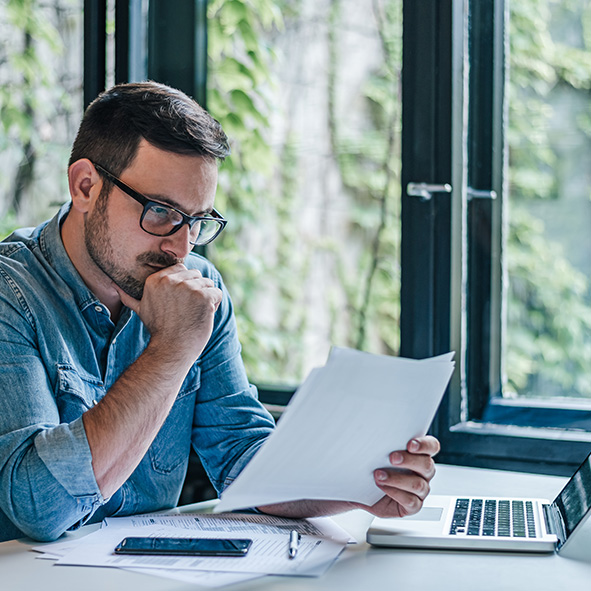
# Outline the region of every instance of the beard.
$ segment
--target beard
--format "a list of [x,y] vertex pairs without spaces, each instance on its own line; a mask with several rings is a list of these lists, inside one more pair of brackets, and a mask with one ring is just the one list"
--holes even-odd
[[[97,267],[120,288],[136,300],[141,300],[147,276],[158,271],[154,270],[142,279],[135,277],[130,270],[126,269],[117,262],[117,257],[110,238],[107,208],[108,192],[100,193],[95,208],[85,221],[84,232],[85,246],[90,257]],[[148,251],[137,256],[136,260],[138,264],[137,268],[141,268],[147,264],[154,265],[158,267],[167,267],[183,261],[165,253],[156,253]]]

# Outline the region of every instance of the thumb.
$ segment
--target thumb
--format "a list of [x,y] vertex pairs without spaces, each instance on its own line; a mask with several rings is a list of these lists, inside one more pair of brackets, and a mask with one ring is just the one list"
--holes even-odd
[[125,306],[129,308],[137,314],[139,314],[140,305],[140,301],[134,298],[115,284],[113,285],[119,296],[121,301]]

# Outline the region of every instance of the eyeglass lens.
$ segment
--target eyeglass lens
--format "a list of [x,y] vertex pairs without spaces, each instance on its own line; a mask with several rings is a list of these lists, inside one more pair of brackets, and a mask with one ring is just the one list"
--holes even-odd
[[[142,222],[142,226],[144,230],[150,233],[161,236],[167,235],[176,230],[183,222],[182,216],[174,210],[159,204],[153,203],[147,206]],[[194,223],[190,229],[190,241],[195,244],[203,244],[212,239],[219,230],[221,225],[216,219],[209,220],[199,220]]]

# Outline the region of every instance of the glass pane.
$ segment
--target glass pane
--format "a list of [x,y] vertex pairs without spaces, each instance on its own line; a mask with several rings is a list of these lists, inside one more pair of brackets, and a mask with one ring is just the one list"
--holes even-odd
[[591,271],[591,105],[588,94],[591,87],[591,5],[585,0],[515,0],[510,3],[510,45],[508,142],[509,146],[509,223],[506,253],[508,278],[506,339],[504,345],[506,381],[504,395],[510,397],[564,397],[591,398],[591,308],[589,279]]
[[221,167],[217,205],[230,222],[226,231],[208,253],[221,270],[234,300],[245,359],[251,380],[261,383],[296,384],[315,366],[324,364],[331,344],[359,348],[373,352],[395,354],[399,348],[400,138],[401,114],[400,97],[402,0],[308,0],[275,2],[219,2],[209,3],[209,40],[208,107],[225,128],[232,141],[233,156]]
[[51,216],[61,204],[68,200],[67,167],[70,147],[75,135],[82,113],[82,0],[52,0],[43,2],[4,2],[0,4],[0,117],[2,129],[0,136],[0,236],[4,236],[17,226],[35,225]]

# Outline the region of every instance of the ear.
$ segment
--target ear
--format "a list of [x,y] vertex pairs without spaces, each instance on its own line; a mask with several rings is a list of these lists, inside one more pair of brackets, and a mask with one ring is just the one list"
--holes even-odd
[[69,189],[72,200],[72,207],[82,213],[87,213],[92,209],[94,201],[98,196],[102,187],[102,179],[89,159],[80,159],[72,164],[68,170]]

